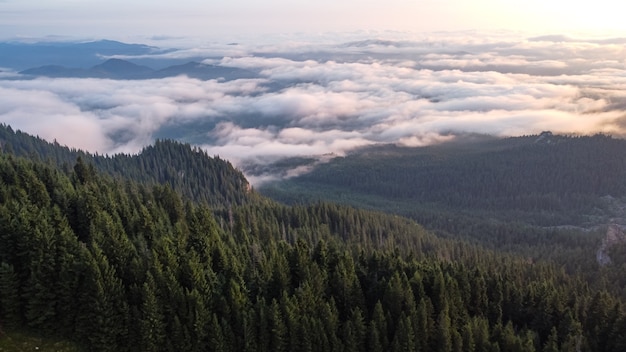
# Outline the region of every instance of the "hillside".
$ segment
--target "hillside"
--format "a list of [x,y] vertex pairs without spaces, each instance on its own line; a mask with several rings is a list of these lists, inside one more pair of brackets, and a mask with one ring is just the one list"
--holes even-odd
[[248,182],[240,171],[235,169],[229,162],[218,157],[210,157],[204,152],[189,145],[167,140],[161,140],[145,148],[137,155],[129,155],[119,154],[112,156],[95,155],[61,146],[57,143],[50,143],[42,139],[33,137],[20,131],[14,131],[10,126],[0,125],[0,149],[11,154],[48,162],[67,171],[75,164],[78,157],[88,164],[92,164],[95,169],[107,174],[149,184],[166,184],[190,200],[205,203],[214,207],[226,207],[242,204],[255,196]]
[[[286,206],[261,198],[236,206],[213,209],[181,196],[168,185],[138,180],[138,176],[125,176],[124,170],[104,171],[109,160],[121,160],[119,165],[131,165],[136,160],[159,160],[159,167],[147,166],[146,170],[174,170],[193,163],[200,153],[185,145],[163,140],[139,155],[103,158],[49,144],[15,132],[14,138],[30,144],[4,142],[0,160],[0,315],[3,327],[12,336],[32,333],[72,341],[86,351],[423,351],[543,351],[560,350],[621,351],[626,345],[626,317],[621,300],[606,279],[592,283],[547,262],[530,263],[527,258],[484,249],[465,241],[439,238],[407,218],[326,203]],[[57,162],[73,153],[80,155],[71,165],[59,168]],[[19,150],[40,150],[48,153],[17,156]],[[221,180],[226,184],[236,184],[238,180]],[[172,150],[187,150],[183,155]]]
[[[575,137],[546,134],[501,139],[485,136],[467,136],[453,142],[418,148],[379,146],[363,149],[325,163],[319,163],[310,173],[257,187],[260,193],[288,204],[303,204],[328,201],[410,217],[441,237],[466,240],[501,252],[513,253],[534,260],[553,262],[570,272],[582,273],[591,281],[597,280],[598,266],[596,255],[608,226],[626,227],[626,141],[603,135]],[[261,172],[283,173],[291,167],[300,166],[315,159],[299,159],[266,166]],[[626,256],[620,253],[618,261],[609,266],[611,279],[621,291],[626,286],[619,269],[626,261]]]
[[557,136],[547,133],[541,135],[502,139],[483,139],[454,142],[419,148],[406,148],[394,146],[380,146],[363,149],[318,165],[312,172],[261,187],[261,192],[288,203],[295,201],[325,199],[397,213],[421,220],[429,210],[458,213],[501,221],[514,221],[536,226],[577,226],[589,228],[614,222],[626,224],[621,206],[626,196],[626,141],[602,135],[583,137]]

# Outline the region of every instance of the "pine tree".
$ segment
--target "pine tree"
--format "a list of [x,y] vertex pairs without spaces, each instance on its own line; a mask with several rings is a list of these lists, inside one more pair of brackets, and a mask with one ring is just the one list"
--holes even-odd
[[74,165],[74,169],[75,175],[78,181],[82,184],[88,183],[93,181],[96,173],[93,164],[87,164],[80,155],[76,160],[76,164]]
[[373,352],[384,352],[384,346],[381,340],[380,332],[380,328],[378,327],[376,322],[373,319],[368,326],[368,330],[366,342],[368,351]]
[[148,273],[146,280],[143,284],[141,294],[142,298],[140,327],[141,345],[141,350],[147,352],[160,351],[164,345],[166,335],[164,317],[155,293],[156,289],[156,285],[151,273]]
[[412,324],[411,319],[402,312],[398,320],[397,327],[392,343],[392,351],[398,351],[407,352],[416,350],[414,332]]
[[435,351],[442,352],[452,352],[452,330],[450,319],[448,315],[448,307],[444,305],[444,309],[438,314],[435,336],[436,345],[435,346]]
[[[185,298],[187,311],[186,312],[186,322],[189,333],[189,339],[191,343],[191,347],[190,351],[205,351],[207,347],[208,337],[208,331],[210,323],[210,310],[204,305],[204,299],[197,289],[194,288],[190,291],[186,291]],[[245,329],[242,327],[237,329],[242,331],[240,336],[244,336]],[[240,348],[243,341],[238,341]],[[238,312],[239,315],[243,315],[244,312]],[[243,321],[241,323],[243,326]]]
[[226,339],[224,335],[223,329],[216,314],[213,314],[210,325],[209,334],[209,341],[210,351],[219,352],[227,352],[231,349],[228,348]]
[[354,338],[354,343],[355,351],[359,351],[364,352],[365,348],[366,335],[367,329],[361,309],[355,306],[350,317],[346,324],[350,326],[350,329]]
[[79,311],[77,312],[76,335],[91,351],[125,351],[130,345],[127,340],[128,329],[127,325],[128,307],[124,297],[121,281],[116,277],[114,269],[109,266],[108,262],[100,249],[94,245],[91,253],[85,248],[81,254],[84,265],[85,276],[78,293],[78,301]]
[[269,313],[270,333],[270,350],[278,352],[285,351],[287,346],[287,328],[283,319],[278,302],[275,300],[273,300],[270,309]]
[[463,326],[462,337],[463,350],[466,352],[474,352],[476,346],[474,341],[473,332],[472,326],[470,325],[470,321]]
[[426,352],[431,350],[430,346],[434,336],[434,322],[432,318],[433,308],[428,297],[423,297],[419,302],[416,310],[417,314],[415,318],[415,333],[417,346],[417,350]]
[[549,336],[543,347],[542,352],[559,352],[557,331],[555,327],[553,327]]
[[19,282],[12,266],[3,261],[0,265],[0,317],[2,317],[1,323],[6,328],[14,328],[21,325],[21,307],[19,299]]
[[389,345],[389,332],[387,323],[384,312],[383,307],[380,301],[377,301],[375,305],[372,313],[372,317],[370,325],[370,331],[374,326],[377,329],[381,347],[385,351]]
[[48,218],[45,212],[39,211],[39,223],[32,228],[29,239],[31,247],[30,254],[29,276],[25,287],[23,296],[26,302],[26,308],[25,315],[28,326],[35,329],[41,329],[49,331],[55,322],[57,299],[56,291],[54,287],[57,277],[56,259],[54,247],[54,230],[48,221]]

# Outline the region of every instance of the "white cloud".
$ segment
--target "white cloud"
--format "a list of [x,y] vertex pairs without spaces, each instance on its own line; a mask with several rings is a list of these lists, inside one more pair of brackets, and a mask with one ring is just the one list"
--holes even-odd
[[38,90],[30,91],[26,94],[22,91],[8,88],[0,87],[0,120],[14,128],[23,130],[50,141],[56,140],[62,144],[95,152],[109,149],[111,145],[97,117],[89,112],[83,112],[75,105],[65,102],[50,92]]
[[[191,140],[209,151],[227,158],[241,166],[251,163],[264,163],[290,156],[340,154],[357,147],[379,143],[395,143],[411,146],[425,145],[451,139],[454,133],[474,132],[507,135],[536,133],[546,130],[568,133],[606,132],[624,135],[623,113],[626,103],[626,63],[623,58],[624,48],[616,44],[584,41],[562,42],[515,40],[500,36],[490,37],[460,37],[438,36],[398,40],[394,42],[374,41],[349,46],[300,44],[288,43],[276,47],[266,46],[262,55],[253,56],[250,47],[235,47],[243,56],[231,55],[211,63],[259,71],[263,78],[228,81],[202,81],[185,77],[147,80],[61,79],[22,79],[14,74],[0,82],[0,122],[60,143],[101,153],[136,152],[155,138],[172,130],[183,129],[176,137]],[[201,53],[206,51],[190,49],[186,52]]]

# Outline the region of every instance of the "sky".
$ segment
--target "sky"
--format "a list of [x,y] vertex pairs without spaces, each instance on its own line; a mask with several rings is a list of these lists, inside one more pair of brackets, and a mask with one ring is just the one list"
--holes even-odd
[[170,51],[153,54],[151,59],[199,60],[206,64],[245,69],[255,73],[256,77],[231,81],[194,79],[184,76],[145,80],[28,77],[0,68],[0,122],[51,141],[97,153],[136,153],[159,137],[173,135],[229,160],[244,171],[253,184],[298,174],[302,169],[281,175],[257,173],[259,167],[286,157],[312,156],[321,160],[372,144],[391,143],[403,146],[421,146],[446,141],[470,133],[512,136],[550,131],[567,134],[607,133],[621,138],[626,135],[626,22],[618,18],[623,12],[618,2],[599,0],[592,2],[539,1],[367,0],[280,0],[180,1],[0,0],[0,38],[26,40],[108,39],[153,44]]
[[208,0],[133,0],[0,0],[0,35],[4,37],[82,36],[116,39],[144,36],[184,36],[216,38],[301,32],[308,33],[366,30],[437,31],[482,30],[501,30],[543,32],[590,32],[616,35],[626,32],[626,23],[622,17],[625,4],[612,0],[579,1],[545,0],[371,0]]

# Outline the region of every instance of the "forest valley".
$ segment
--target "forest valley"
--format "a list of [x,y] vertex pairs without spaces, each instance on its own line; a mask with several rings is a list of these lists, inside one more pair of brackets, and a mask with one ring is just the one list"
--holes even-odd
[[[357,155],[326,164],[329,168],[350,160],[352,172],[331,172],[322,167],[302,178],[329,193],[349,186],[359,189],[343,203],[303,191],[307,188],[291,179],[282,189],[283,198],[290,187],[298,190],[290,204],[280,203],[251,188],[242,173],[228,162],[184,143],[160,140],[137,155],[97,156],[41,140],[3,125],[0,129],[0,293],[1,350],[19,350],[6,341],[17,334],[66,341],[71,351],[596,351],[626,351],[625,280],[626,247],[618,243],[607,250],[612,262],[600,267],[595,256],[607,227],[596,227],[606,207],[595,194],[620,199],[626,191],[625,142],[605,136],[562,138],[553,152],[524,153],[525,149],[542,148],[539,144],[519,143],[514,148],[497,144],[461,158],[450,151],[435,158],[421,150],[421,159],[408,150],[396,150],[406,172],[394,174],[386,165],[367,163]],[[598,175],[573,163],[594,161],[604,167]],[[354,207],[377,199],[390,208]],[[556,175],[547,165],[558,162],[562,169]],[[380,196],[394,194],[401,204]],[[518,159],[535,168],[519,168]],[[478,162],[482,167],[473,173],[468,171]],[[565,157],[575,152],[588,158]],[[574,228],[558,226],[573,221]],[[517,160],[505,153],[519,153]]]

